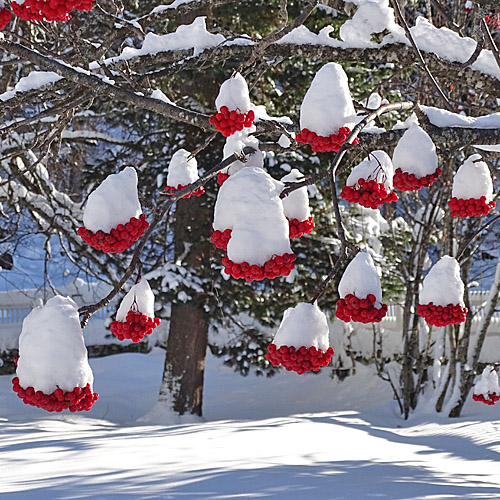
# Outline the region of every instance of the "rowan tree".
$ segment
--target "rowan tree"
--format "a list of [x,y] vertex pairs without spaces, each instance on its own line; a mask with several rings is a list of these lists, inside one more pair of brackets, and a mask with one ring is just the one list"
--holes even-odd
[[[468,290],[478,264],[499,253],[494,247],[494,184],[497,180],[500,127],[496,112],[500,86],[500,56],[495,39],[499,23],[492,2],[363,0],[241,2],[176,0],[167,5],[105,2],[26,2],[5,4],[0,24],[6,24],[0,37],[1,199],[5,216],[2,222],[3,243],[14,242],[28,226],[46,235],[48,243],[55,235],[69,258],[88,273],[113,285],[110,295],[77,311],[83,328],[91,315],[120,295],[124,297],[110,330],[119,338],[138,338],[151,333],[160,318],[170,323],[159,403],[174,412],[201,414],[206,345],[245,375],[254,364],[258,372],[272,374],[279,365],[303,374],[331,362],[327,321],[318,307],[328,312],[342,339],[332,362],[338,373],[350,372],[357,357],[349,343],[354,324],[373,325],[373,358],[380,376],[388,380],[406,418],[425,394],[432,394],[436,410],[458,415],[482,366],[481,351],[499,296],[500,271],[483,285],[491,288],[478,331],[473,332]],[[402,351],[394,357],[384,355],[379,328],[389,298],[399,301],[403,312]],[[90,379],[88,374],[63,391],[74,394],[83,410],[93,402],[84,389]],[[21,354],[16,391],[33,405],[36,389],[26,395],[29,378]],[[490,402],[496,395],[491,368],[485,374],[477,398]],[[287,204],[299,195],[305,205],[309,194],[312,210],[299,221]],[[223,326],[233,328],[232,339],[215,333]],[[269,338],[288,307],[275,339]],[[59,303],[74,318],[72,304]],[[47,395],[52,389],[51,383],[38,391]],[[47,331],[47,345],[57,343]]]

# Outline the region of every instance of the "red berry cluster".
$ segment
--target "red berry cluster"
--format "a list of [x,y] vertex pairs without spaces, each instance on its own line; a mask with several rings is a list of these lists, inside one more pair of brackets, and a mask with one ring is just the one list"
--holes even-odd
[[495,30],[500,30],[500,13],[497,12],[491,16],[485,16],[484,18],[485,22]]
[[17,16],[28,21],[38,20],[43,21],[67,21],[71,19],[70,12],[75,9],[81,11],[90,11],[95,3],[91,0],[51,0],[47,1],[41,0],[25,0],[21,5],[14,0],[11,4],[12,9]]
[[289,223],[289,239],[295,238],[299,238],[305,234],[311,233],[315,226],[313,221],[313,217],[311,215],[307,220],[303,221],[299,221],[298,219],[287,219]]
[[12,15],[11,11],[7,9],[3,8],[0,8],[0,30],[4,29],[9,22],[10,22]]
[[227,173],[219,172],[217,178],[217,184],[219,185],[223,185],[225,181],[229,178],[229,174]]
[[473,400],[477,402],[482,402],[488,405],[493,405],[498,401],[500,400],[500,394],[498,395],[495,393],[489,393],[485,395],[481,394],[473,394]]
[[211,240],[217,248],[227,251],[227,245],[231,237],[232,231],[231,229],[227,229],[223,231],[215,230],[213,234],[212,235]]
[[98,250],[108,253],[122,252],[130,247],[143,235],[149,224],[146,220],[146,214],[141,214],[139,218],[132,217],[128,223],[124,224],[120,224],[109,233],[100,230],[94,233],[84,227],[80,227],[77,232],[84,241]]
[[480,199],[471,198],[469,199],[460,199],[453,196],[448,202],[451,212],[452,217],[467,217],[472,216],[477,217],[487,215],[496,205],[494,201],[487,202],[486,197],[482,195]]
[[359,299],[353,294],[348,294],[343,298],[339,299],[337,303],[336,313],[336,317],[346,322],[354,321],[364,323],[373,323],[380,322],[386,315],[388,308],[387,304],[382,304],[380,308],[375,307],[376,297],[372,294],[368,294],[365,299]]
[[226,137],[228,137],[237,131],[241,131],[245,127],[251,127],[255,118],[255,114],[253,110],[251,110],[246,113],[240,113],[236,110],[230,111],[227,106],[222,106],[219,111],[209,118],[209,123],[216,126],[217,130],[221,132]]
[[126,317],[126,322],[113,321],[110,326],[111,332],[121,341],[125,339],[129,339],[136,343],[143,339],[147,335],[151,334],[153,331],[161,322],[160,318],[152,318],[144,314],[130,310]]
[[13,389],[25,404],[31,405],[45,410],[51,412],[60,412],[65,409],[69,409],[71,412],[82,411],[89,411],[94,403],[99,397],[97,393],[92,393],[89,383],[84,388],[76,387],[71,392],[65,392],[59,388],[50,394],[46,394],[41,391],[36,391],[31,386],[25,389],[20,386],[18,376],[12,379]]
[[310,371],[319,371],[321,366],[328,366],[334,353],[333,348],[329,347],[325,352],[313,346],[309,347],[302,346],[297,349],[292,346],[287,346],[283,345],[279,348],[274,344],[271,343],[268,347],[268,352],[265,357],[272,365],[276,367],[280,365],[284,366],[289,371],[295,371],[300,375]]
[[288,276],[294,267],[293,263],[297,257],[293,254],[286,253],[281,256],[276,256],[265,263],[264,266],[255,265],[251,265],[245,262],[239,264],[232,261],[226,256],[222,259],[222,263],[225,267],[225,273],[232,276],[237,279],[241,278],[249,282],[262,280],[266,278],[272,279],[281,276]]
[[460,324],[464,322],[468,311],[466,307],[463,307],[459,304],[455,305],[449,304],[446,306],[437,306],[432,303],[426,304],[418,304],[416,312],[425,319],[428,324],[440,327],[455,324]]
[[438,167],[435,172],[426,176],[420,178],[415,176],[415,174],[407,172],[403,172],[399,167],[395,172],[393,179],[393,183],[395,188],[401,191],[417,191],[423,187],[429,187],[438,179],[442,172]]
[[361,177],[358,181],[359,187],[353,186],[344,186],[341,193],[342,198],[351,203],[358,203],[367,208],[377,209],[381,204],[397,201],[398,197],[394,191],[386,191],[386,186],[382,183],[378,183],[373,180],[367,181]]
[[[189,184],[185,185],[180,184],[175,188],[176,187],[166,186],[163,191],[170,191],[165,194],[169,195],[173,195],[176,192],[181,190],[189,186]],[[188,199],[192,196],[196,196],[198,197],[205,193],[204,187],[202,185],[201,187],[193,192],[183,196],[182,198]]]
[[[300,133],[296,137],[297,142],[309,144],[314,152],[329,152],[331,151],[338,152],[341,147],[352,131],[347,127],[341,127],[337,134],[333,134],[329,137],[319,136],[314,132],[310,131],[306,128],[302,129]],[[358,144],[359,141],[357,137],[352,144]]]

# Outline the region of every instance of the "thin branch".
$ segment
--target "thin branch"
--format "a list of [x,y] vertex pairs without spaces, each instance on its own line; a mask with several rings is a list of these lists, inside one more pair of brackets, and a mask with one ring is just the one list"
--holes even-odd
[[499,68],[500,68],[500,56],[499,51],[488,27],[484,19],[485,18],[481,19],[481,27],[482,31],[484,34],[487,42],[492,52],[496,62]]
[[500,220],[500,214],[497,215],[491,219],[477,230],[466,242],[462,244],[458,252],[457,258],[455,259],[460,260],[468,246],[478,237],[481,232],[493,224]]
[[415,51],[420,62],[424,70],[427,74],[436,90],[445,104],[449,111],[456,111],[453,107],[435,79],[425,61],[420,50],[416,44],[413,38],[409,27],[401,11],[399,4],[397,0],[390,0],[391,5],[395,11],[399,20],[403,27],[405,31],[407,37]]
[[[153,219],[145,233],[135,248],[130,262],[122,277],[106,297],[94,304],[81,307],[78,312],[81,316],[81,327],[84,328],[87,324],[91,316],[100,309],[106,306],[116,297],[127,281],[131,278],[135,271],[141,263],[140,256],[157,225],[161,222],[165,214],[169,212],[174,203],[184,196],[195,191],[205,184],[219,172],[239,159],[241,156],[235,153],[216,165],[198,180],[182,190],[177,192],[166,200],[155,210]],[[247,155],[255,153],[255,149],[250,147],[245,147],[242,152]]]

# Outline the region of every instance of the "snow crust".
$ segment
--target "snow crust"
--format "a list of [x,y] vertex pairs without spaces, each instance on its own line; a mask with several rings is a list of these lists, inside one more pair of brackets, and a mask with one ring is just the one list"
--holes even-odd
[[217,97],[215,103],[218,110],[223,106],[227,106],[230,112],[231,111],[235,110],[241,113],[247,113],[251,108],[251,104],[249,96],[249,90],[246,81],[240,73],[237,73],[222,83]]
[[215,206],[213,228],[219,230],[232,229],[232,234],[227,247],[227,255],[234,262],[239,263],[246,262],[250,264],[263,265],[274,256],[291,253],[288,222],[285,217],[283,205],[279,196],[283,188],[283,184],[275,180],[261,168],[250,167],[242,169],[235,174],[230,176],[220,188]]
[[482,196],[486,196],[487,202],[491,201],[493,197],[493,186],[490,172],[488,166],[484,161],[479,161],[483,158],[478,154],[474,154],[468,158],[460,167],[454,176],[453,180],[452,197],[464,199],[474,198],[478,199]]
[[[303,187],[291,193],[282,200],[285,216],[289,219],[296,219],[300,221],[306,221],[311,215],[309,204],[309,200],[307,188]],[[295,182],[299,180],[303,180],[304,176],[298,169],[292,169],[291,172],[284,176],[281,180],[281,182]]]
[[125,224],[133,217],[139,217],[142,212],[138,197],[137,188],[138,179],[135,169],[131,167],[127,167],[119,173],[109,175],[90,195],[84,210],[83,219],[84,226],[88,229],[94,232],[101,230],[105,232],[109,232],[120,224]]
[[256,151],[254,154],[247,156],[247,162],[236,161],[221,171],[222,172],[231,175],[245,167],[252,167],[263,168],[264,164],[264,153],[259,148],[259,142],[256,137],[248,134],[255,132],[256,128],[253,125],[252,127],[243,129],[242,131],[238,131],[227,138],[223,150],[223,158],[227,158],[234,153],[240,154],[246,146],[253,147]]
[[178,184],[184,186],[192,183],[199,179],[198,168],[196,159],[194,157],[190,158],[191,154],[190,152],[184,149],[180,149],[174,153],[169,164],[167,178],[167,186],[177,188]]
[[127,314],[131,309],[137,312],[140,312],[151,318],[155,318],[154,309],[154,295],[147,280],[143,278],[137,284],[133,285],[129,291],[122,300],[116,315],[116,321],[125,322]]
[[300,109],[300,129],[306,128],[320,136],[328,136],[338,133],[339,128],[346,126],[352,129],[356,115],[349,89],[348,78],[341,65],[332,62],[325,65],[317,72],[305,96]]
[[371,42],[372,34],[380,33],[385,30],[394,31],[398,31],[398,27],[395,22],[393,9],[389,7],[388,0],[353,0],[353,3],[357,5],[357,10],[352,18],[344,23],[340,28],[340,37],[346,42],[357,44]]
[[500,388],[498,375],[494,368],[490,364],[484,368],[484,369],[479,380],[475,383],[474,388],[474,394],[478,395],[483,393],[483,395],[496,393],[498,396],[500,393]]
[[80,325],[77,304],[69,297],[56,296],[48,300],[46,305],[34,308],[24,320],[19,341],[19,351],[20,355],[17,368],[17,374],[21,386],[25,389],[30,386],[47,394],[51,393],[59,387],[64,391],[71,391],[76,387],[84,388],[88,383],[92,387],[93,375],[89,365],[82,332]]
[[423,281],[422,288],[419,295],[419,304],[427,304],[431,302],[438,306],[446,306],[450,304],[463,306],[464,285],[460,276],[460,267],[458,261],[454,258],[450,256],[443,256],[431,269]]
[[168,104],[174,104],[164,93],[164,92],[159,89],[155,89],[151,94],[150,97],[164,102]]
[[375,307],[380,307],[382,302],[382,289],[379,275],[376,269],[372,258],[368,252],[359,252],[349,264],[346,268],[338,286],[339,296],[344,299],[348,294],[353,294],[358,298],[366,298],[368,294],[373,294],[376,299]]
[[393,185],[394,168],[390,157],[384,151],[378,150],[370,153],[369,156],[356,166],[352,170],[346,181],[346,186],[355,186],[361,178],[368,180],[374,180],[378,183],[383,183],[385,186],[387,191],[392,191]]
[[207,31],[206,26],[206,17],[197,17],[191,24],[179,26],[174,33],[170,33],[163,35],[157,35],[153,33],[148,33],[145,37],[141,48],[126,47],[119,56],[111,59],[110,62],[115,62],[121,60],[127,60],[136,57],[148,55],[153,55],[161,52],[186,49],[195,49],[195,56],[206,48],[214,47],[225,41],[225,37],[220,34],[213,34]]
[[282,321],[273,341],[277,348],[283,345],[295,347],[297,349],[303,346],[313,346],[324,351],[328,350],[329,344],[329,329],[326,315],[319,308],[316,304],[304,303],[300,303],[293,308],[288,308],[284,313]]
[[413,124],[408,128],[399,141],[394,151],[392,160],[394,169],[400,168],[404,172],[414,173],[418,177],[424,177],[435,172],[438,167],[438,158],[435,145],[429,135],[417,124]]

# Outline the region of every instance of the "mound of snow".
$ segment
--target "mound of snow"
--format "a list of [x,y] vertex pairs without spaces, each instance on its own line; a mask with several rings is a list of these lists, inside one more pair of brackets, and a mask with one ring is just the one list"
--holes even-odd
[[143,278],[137,284],[133,285],[129,291],[122,300],[116,315],[116,321],[125,322],[127,314],[131,310],[142,313],[149,317],[153,318],[155,317],[154,310],[154,295],[147,280]]
[[460,267],[458,262],[455,258],[448,256],[443,256],[431,269],[423,281],[422,288],[419,295],[419,300],[420,304],[427,304],[432,302],[436,306],[446,306],[450,304],[463,306],[464,285],[460,276]]
[[192,157],[190,152],[184,149],[180,149],[174,153],[169,164],[167,178],[167,185],[176,188],[180,185],[185,186],[195,182],[199,177],[196,158]]
[[487,165],[479,154],[474,154],[468,158],[461,166],[456,173],[453,180],[452,196],[461,199],[468,199],[472,198],[479,199],[484,195],[487,201],[491,201],[493,197],[493,186],[489,169]]

